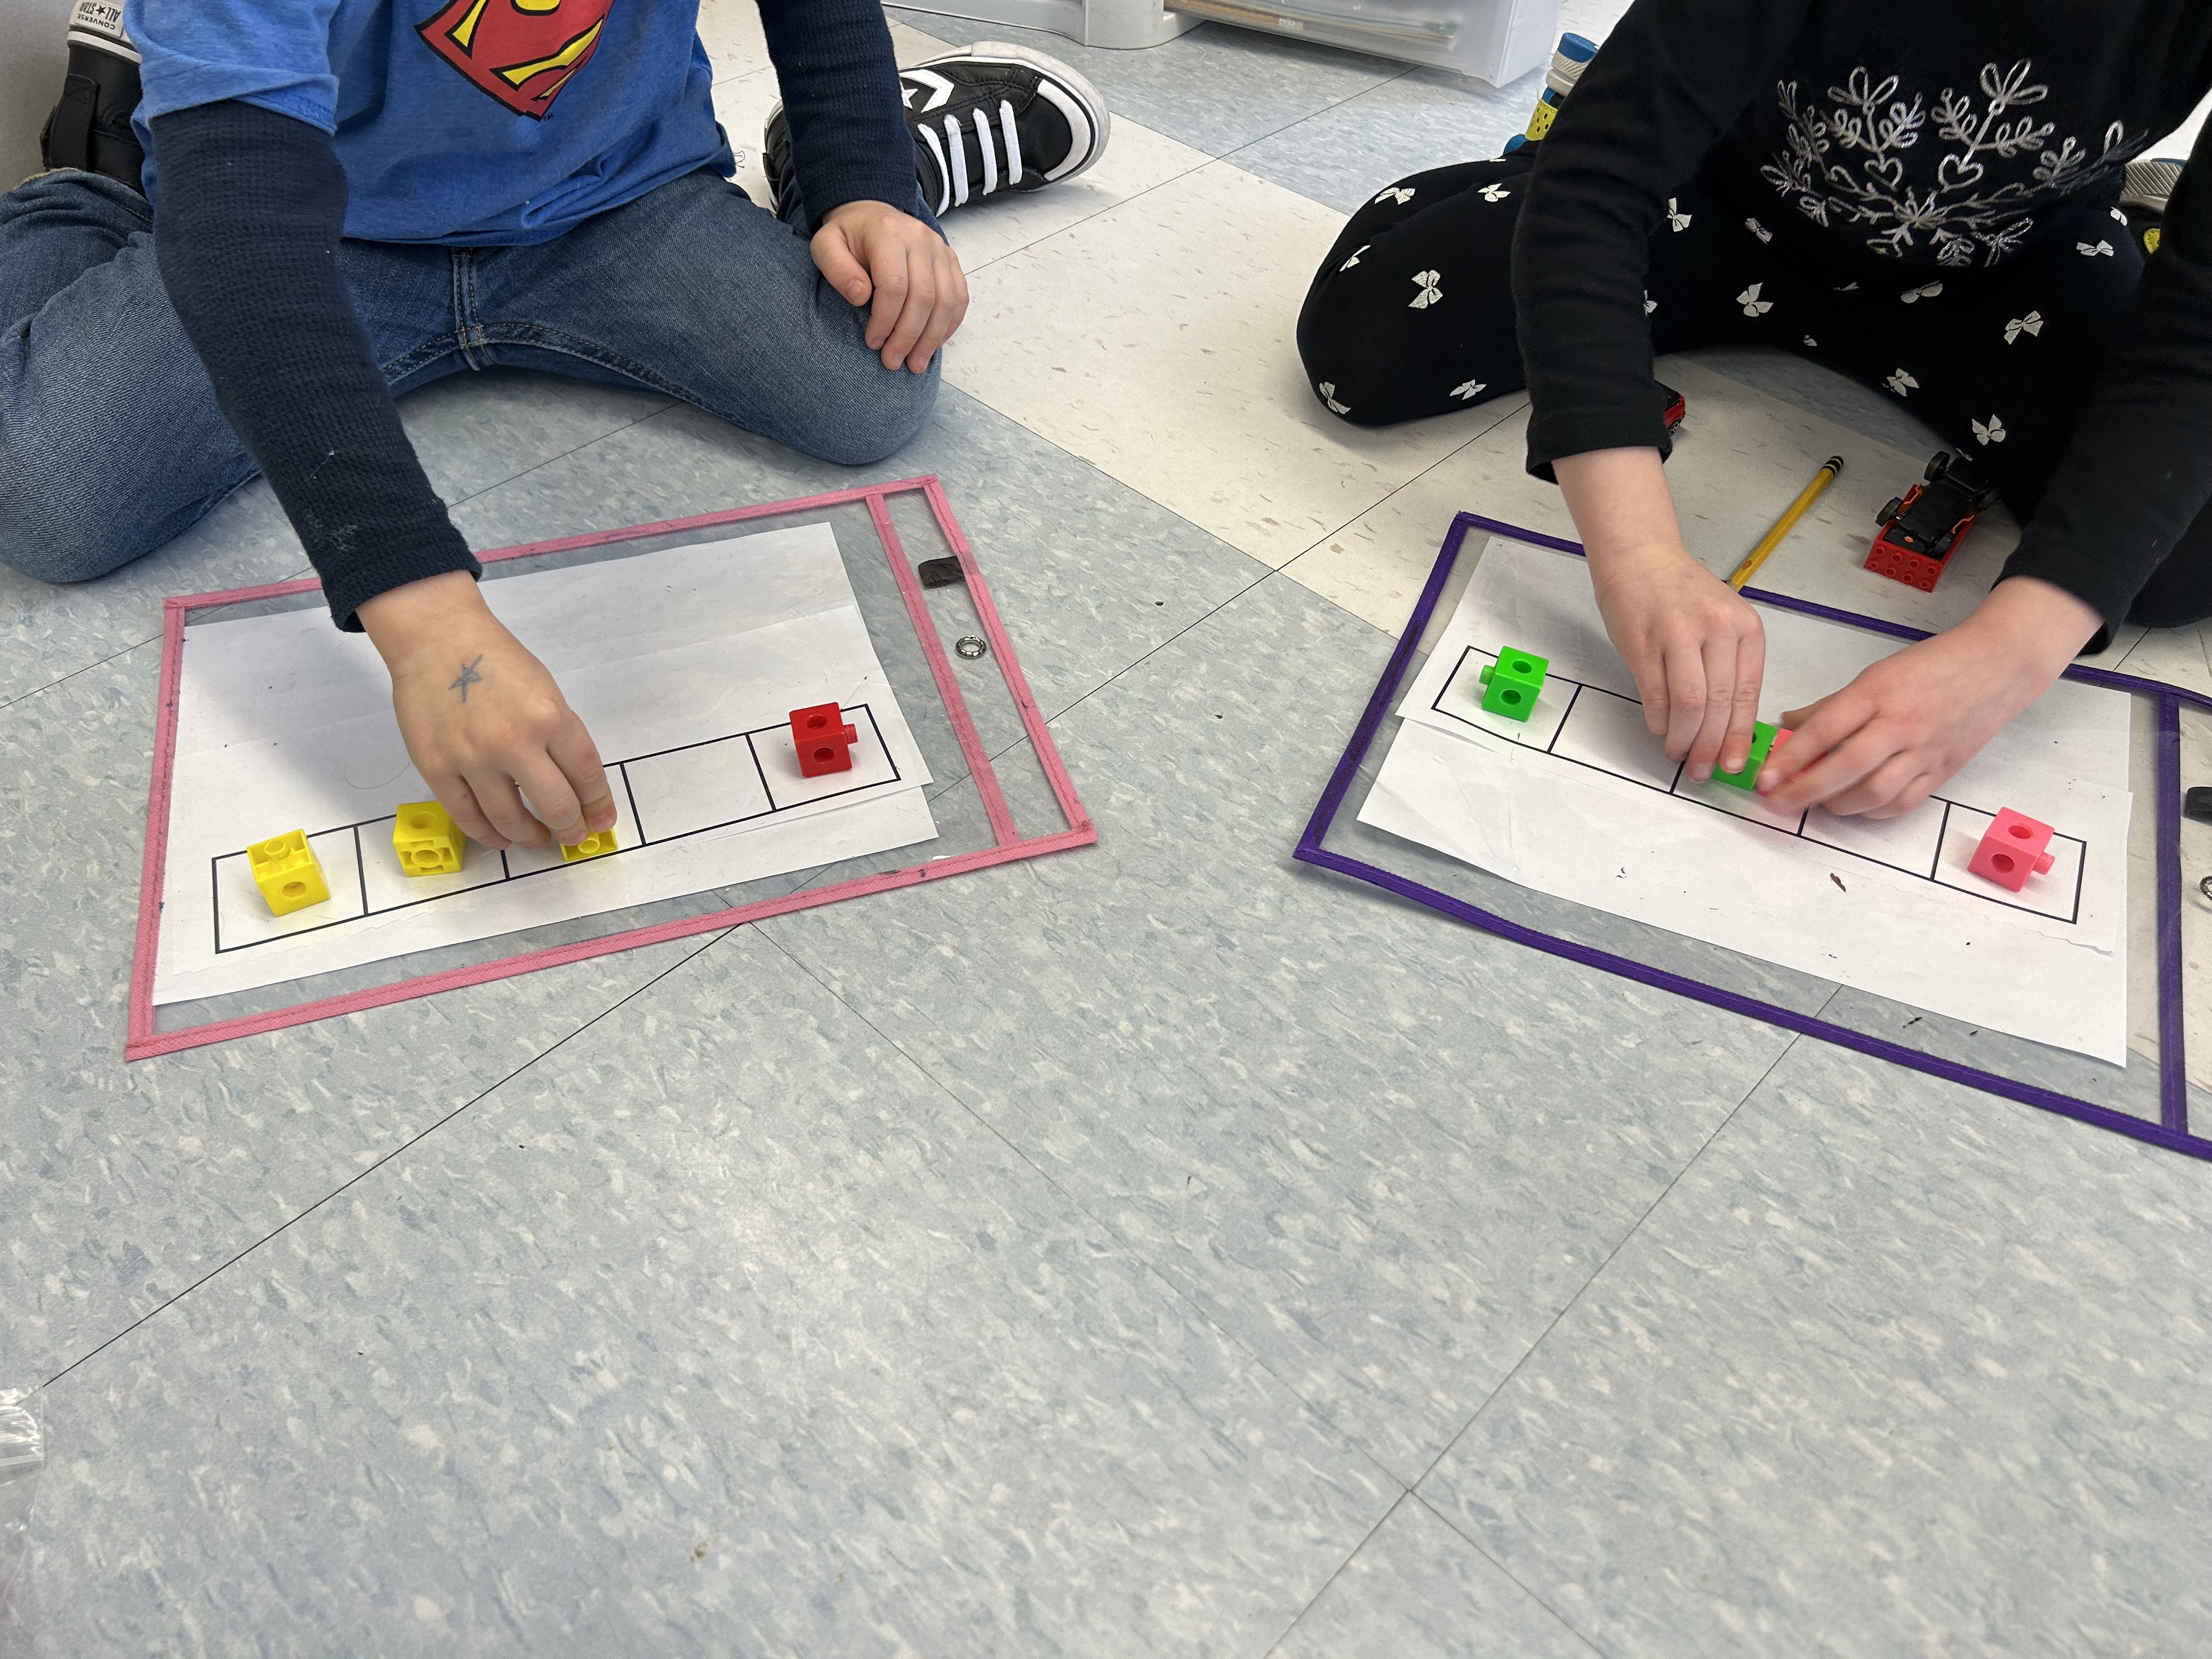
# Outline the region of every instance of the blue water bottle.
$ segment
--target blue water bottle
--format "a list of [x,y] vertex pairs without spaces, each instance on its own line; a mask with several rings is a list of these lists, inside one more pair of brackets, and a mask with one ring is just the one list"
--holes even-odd
[[1564,33],[1553,55],[1545,85],[1524,133],[1509,140],[1504,151],[1509,155],[1528,143],[1541,140],[1550,130],[1559,109],[1573,88],[1585,66],[1593,59],[1598,49],[1597,44],[1577,33]]

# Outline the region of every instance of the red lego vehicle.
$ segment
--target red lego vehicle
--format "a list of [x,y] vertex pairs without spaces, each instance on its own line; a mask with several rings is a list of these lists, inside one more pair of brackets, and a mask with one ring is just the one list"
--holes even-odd
[[1927,465],[1924,483],[1916,484],[1902,499],[1893,499],[1877,516],[1881,530],[1865,561],[1865,568],[1932,592],[1950,557],[1968,532],[1978,514],[1995,500],[1997,490],[1963,459],[1939,450]]

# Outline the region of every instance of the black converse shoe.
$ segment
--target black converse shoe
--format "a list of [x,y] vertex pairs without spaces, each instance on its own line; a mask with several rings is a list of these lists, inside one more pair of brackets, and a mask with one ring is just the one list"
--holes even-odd
[[64,92],[40,134],[41,155],[47,169],[72,168],[100,173],[139,189],[144,157],[130,122],[141,97],[140,55],[122,27],[122,0],[76,0],[67,33],[68,62]]
[[[924,198],[937,214],[994,193],[1030,191],[1078,175],[1097,160],[1107,145],[1111,118],[1095,88],[1074,70],[1048,55],[1013,44],[981,42],[900,70],[900,82],[916,149],[916,179]],[[793,176],[790,131],[780,101],[769,112],[763,140],[763,161],[780,216],[787,213]]]
[[2146,253],[2154,252],[2159,246],[2167,203],[2181,177],[2185,163],[2176,159],[2136,160],[2127,164],[2120,204],[2127,216],[2130,230],[2138,237]]

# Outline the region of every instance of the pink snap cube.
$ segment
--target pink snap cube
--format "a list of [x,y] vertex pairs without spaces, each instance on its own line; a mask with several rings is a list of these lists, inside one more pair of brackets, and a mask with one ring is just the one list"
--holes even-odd
[[2055,860],[2046,849],[2054,832],[2053,828],[2008,808],[2000,810],[1969,863],[1970,871],[2014,892],[2021,892],[2031,874],[2048,872]]

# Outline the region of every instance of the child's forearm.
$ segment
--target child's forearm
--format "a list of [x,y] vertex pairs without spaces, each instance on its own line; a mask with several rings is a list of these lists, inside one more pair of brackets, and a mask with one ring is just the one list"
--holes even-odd
[[2053,583],[2034,576],[2015,575],[2001,580],[1955,630],[1986,640],[1989,648],[2048,681],[2053,681],[2103,625],[2102,615],[2087,601]]
[[1683,550],[1680,528],[1657,450],[1647,447],[1600,450],[1557,459],[1553,471],[1592,568],[1594,580],[1604,581],[1615,567],[1648,554],[1678,554]]
[[415,456],[339,273],[334,252],[343,232],[347,185],[328,136],[306,122],[238,102],[223,102],[164,114],[151,123],[159,179],[155,248],[167,292],[209,375],[218,404],[270,483],[321,577],[336,621],[349,626],[362,602],[392,587],[442,572],[476,572],[478,567]]

